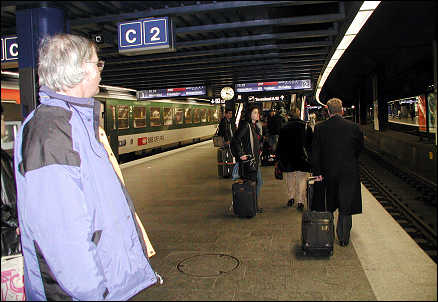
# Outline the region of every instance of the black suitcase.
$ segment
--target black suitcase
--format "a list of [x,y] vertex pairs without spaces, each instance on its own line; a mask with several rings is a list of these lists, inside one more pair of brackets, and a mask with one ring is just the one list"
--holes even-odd
[[[302,249],[305,256],[307,254],[333,256],[334,232],[334,224],[333,213],[326,211],[326,198],[325,189],[323,183],[314,176],[312,176],[307,179],[307,189],[308,209],[303,212],[302,217]],[[318,200],[314,200],[314,198],[324,198],[324,205],[325,211],[312,211],[312,203],[315,202],[323,203]],[[320,192],[315,192],[315,187]],[[321,189],[323,192],[321,195]]]
[[248,180],[239,180],[232,184],[233,204],[233,209],[235,214],[240,217],[253,218],[256,214],[256,182]]
[[223,147],[225,148],[219,148],[217,152],[218,168],[218,176],[220,177],[227,178],[231,177],[234,165],[233,161],[233,157],[229,148],[227,147]]

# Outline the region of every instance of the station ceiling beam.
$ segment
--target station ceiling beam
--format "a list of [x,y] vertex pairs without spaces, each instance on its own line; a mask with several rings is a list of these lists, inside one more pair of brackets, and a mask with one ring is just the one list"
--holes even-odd
[[70,21],[70,25],[75,28],[83,26],[86,26],[91,23],[118,22],[133,19],[144,18],[149,17],[168,16],[188,14],[193,14],[212,11],[217,11],[231,9],[243,9],[253,7],[266,7],[275,6],[279,7],[283,6],[300,5],[325,3],[329,1],[222,1],[206,4],[201,4],[155,9],[149,9],[137,12],[107,15],[99,17],[83,18],[78,18]]
[[216,24],[209,24],[205,25],[184,27],[176,28],[175,32],[177,36],[182,36],[187,34],[191,34],[205,32],[212,32],[225,30],[236,29],[240,30],[246,28],[266,26],[296,25],[310,24],[323,23],[330,23],[339,21],[345,18],[344,14],[338,13],[340,14],[333,14],[315,15],[296,17],[285,18],[269,19],[262,19],[247,21],[232,22],[228,23]]

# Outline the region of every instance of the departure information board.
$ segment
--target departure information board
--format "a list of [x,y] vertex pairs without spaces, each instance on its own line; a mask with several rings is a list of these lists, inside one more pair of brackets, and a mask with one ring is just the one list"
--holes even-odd
[[138,100],[145,99],[159,98],[168,97],[174,97],[193,96],[206,95],[206,86],[196,86],[194,87],[171,88],[163,89],[157,89],[138,91]]
[[236,92],[261,92],[265,91],[288,90],[311,89],[311,79],[301,80],[282,81],[264,82],[252,83],[236,84]]

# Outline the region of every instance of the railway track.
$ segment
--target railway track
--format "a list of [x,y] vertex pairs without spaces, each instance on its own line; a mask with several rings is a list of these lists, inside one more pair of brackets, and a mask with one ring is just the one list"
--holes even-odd
[[361,155],[360,163],[361,175],[361,181],[387,211],[416,242],[437,264],[437,247],[436,212],[436,185],[434,190],[432,185],[401,170],[384,161],[368,151]]

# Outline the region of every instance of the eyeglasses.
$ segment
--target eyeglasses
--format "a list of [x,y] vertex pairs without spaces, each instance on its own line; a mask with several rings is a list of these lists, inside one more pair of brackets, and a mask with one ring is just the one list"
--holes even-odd
[[88,63],[92,63],[97,65],[99,72],[102,72],[103,69],[105,64],[105,61],[101,60],[97,61],[99,62],[85,62]]

